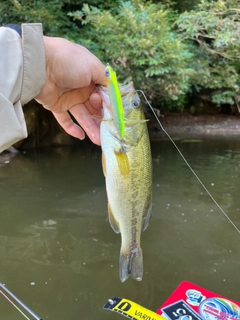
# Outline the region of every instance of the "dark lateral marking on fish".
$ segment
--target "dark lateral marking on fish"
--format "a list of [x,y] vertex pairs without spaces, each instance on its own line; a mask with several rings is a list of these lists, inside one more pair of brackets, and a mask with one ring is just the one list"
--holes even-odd
[[137,310],[135,312],[135,316],[139,317],[140,319],[147,320],[156,320],[156,318],[154,318],[148,315]]
[[105,178],[107,176],[106,163],[106,157],[104,153],[102,151],[102,165],[103,171]]
[[130,170],[128,157],[126,153],[116,152],[115,150],[114,154],[115,153],[118,165],[119,170],[121,175],[125,178],[127,178],[129,176]]

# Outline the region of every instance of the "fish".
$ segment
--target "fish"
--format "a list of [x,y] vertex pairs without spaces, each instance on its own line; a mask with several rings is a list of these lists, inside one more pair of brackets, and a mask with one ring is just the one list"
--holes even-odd
[[112,110],[113,120],[116,127],[121,138],[125,137],[124,136],[124,129],[125,125],[124,120],[124,112],[122,100],[118,82],[116,74],[113,70],[109,64],[108,66],[107,64],[105,76],[106,74],[106,82],[108,90],[108,93]]
[[106,189],[108,201],[108,214],[109,222],[112,228],[116,233],[121,234],[121,246],[119,264],[119,276],[122,283],[130,276],[137,281],[141,281],[143,276],[143,256],[140,242],[141,236],[141,232],[147,228],[152,212],[152,165],[151,152],[148,131],[145,117],[140,103],[140,99],[134,88],[133,84],[131,81],[129,84],[120,86],[120,90],[124,111],[125,126],[124,129],[124,138],[121,138],[117,127],[113,118],[113,108],[106,87],[99,87],[99,92],[102,97],[103,103],[103,118],[100,127],[100,136],[102,152],[102,165],[105,178]]

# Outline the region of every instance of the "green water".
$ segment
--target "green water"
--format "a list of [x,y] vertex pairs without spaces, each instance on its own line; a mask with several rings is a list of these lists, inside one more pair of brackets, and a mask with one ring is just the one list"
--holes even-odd
[[[123,283],[119,282],[118,263],[121,237],[113,232],[107,220],[107,203],[99,149],[94,147],[45,149],[36,152],[29,150],[10,159],[0,156],[0,282],[5,283],[7,287],[43,319],[63,320],[72,319],[121,319],[121,316],[101,309],[110,297],[121,296],[139,303],[152,310],[157,310],[181,281],[187,280],[238,301],[240,300],[240,234],[231,226],[194,177],[170,142],[159,141],[152,144],[154,180],[153,187],[154,213],[148,229],[142,234],[142,245],[144,257],[144,277],[141,283],[130,279]],[[236,141],[185,142],[177,141],[178,145],[196,172],[219,203],[240,229],[240,143]],[[1,319],[24,320],[4,298],[0,296]]]

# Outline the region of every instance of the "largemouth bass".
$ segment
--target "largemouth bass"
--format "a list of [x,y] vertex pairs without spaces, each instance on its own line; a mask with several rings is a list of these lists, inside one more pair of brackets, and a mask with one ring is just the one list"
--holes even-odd
[[145,230],[148,226],[152,210],[152,168],[151,153],[148,132],[146,122],[143,111],[140,105],[140,100],[138,95],[134,90],[133,83],[120,87],[124,111],[125,126],[124,129],[124,138],[120,137],[118,130],[113,120],[113,114],[107,89],[100,86],[99,91],[103,99],[103,118],[100,129],[102,152],[102,164],[106,182],[106,188],[108,200],[108,214],[110,225],[116,233],[121,233],[121,240],[122,242],[120,254],[119,271],[120,279],[123,283],[130,275],[136,280],[141,281],[143,276],[143,257],[140,243],[141,231]]

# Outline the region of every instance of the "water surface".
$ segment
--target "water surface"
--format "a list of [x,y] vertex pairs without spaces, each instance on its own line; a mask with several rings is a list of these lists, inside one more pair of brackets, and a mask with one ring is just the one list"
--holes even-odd
[[[123,283],[119,282],[118,265],[120,245],[120,236],[113,232],[107,220],[107,203],[104,180],[101,165],[101,154],[99,148],[89,147],[44,149],[36,152],[28,150],[11,158],[0,158],[0,280],[36,313],[44,319],[64,320],[69,319],[117,319],[122,317],[101,309],[110,297],[120,296],[130,299],[152,310],[157,310],[182,280],[191,281],[210,290],[239,301],[240,273],[240,236],[229,223],[204,190],[185,164],[169,141],[152,142],[153,166],[154,175],[153,188],[154,212],[149,226],[142,236],[142,245],[144,257],[144,277],[141,283],[130,279]],[[178,141],[177,143],[193,168],[218,202],[240,229],[240,146],[238,141],[228,141]],[[24,319],[0,296],[1,316],[5,319]]]

